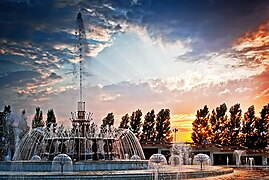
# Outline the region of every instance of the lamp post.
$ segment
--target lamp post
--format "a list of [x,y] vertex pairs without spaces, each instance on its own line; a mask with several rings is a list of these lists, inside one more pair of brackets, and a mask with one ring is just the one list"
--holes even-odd
[[176,142],[176,133],[179,131],[177,130],[179,129],[175,128],[171,131],[173,131],[175,135],[174,142]]

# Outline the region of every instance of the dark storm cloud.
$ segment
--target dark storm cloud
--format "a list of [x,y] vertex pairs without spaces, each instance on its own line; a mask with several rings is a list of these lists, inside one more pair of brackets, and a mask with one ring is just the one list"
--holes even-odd
[[32,79],[37,77],[41,75],[37,73],[32,71],[18,71],[14,72],[6,73],[4,76],[0,77],[0,88],[8,87],[12,86],[16,86],[18,87],[27,85],[25,84],[33,81],[32,80]]
[[63,78],[55,73],[51,73],[48,78],[51,79],[60,79]]
[[146,25],[153,34],[161,34],[167,41],[172,41],[178,38],[190,37],[190,38],[194,39],[193,47],[194,51],[201,52],[208,50],[218,50],[231,45],[235,38],[243,34],[246,30],[254,28],[262,22],[266,21],[269,17],[268,8],[268,4],[264,1],[254,1],[248,0],[244,1],[236,0],[221,0],[217,1],[197,0],[181,0],[179,1],[171,0],[165,1],[152,1],[151,5],[146,7],[145,11],[150,12],[143,17],[142,23]]

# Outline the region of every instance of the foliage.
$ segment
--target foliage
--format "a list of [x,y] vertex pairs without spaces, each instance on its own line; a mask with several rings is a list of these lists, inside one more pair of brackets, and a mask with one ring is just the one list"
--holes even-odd
[[[0,112],[0,148],[0,160],[5,160],[5,158],[8,154],[8,151],[12,152],[10,154],[10,155],[14,154],[15,148],[15,143],[14,124],[14,120],[11,116],[11,106],[9,105],[4,107],[4,111],[2,112]],[[10,158],[12,158],[11,156]]]
[[242,115],[242,111],[240,108],[240,104],[236,103],[238,104],[236,104],[230,108],[229,113],[230,111],[230,118],[226,121],[225,126],[225,128],[223,134],[223,140],[225,140],[221,143],[224,145],[229,145],[233,146],[240,145],[239,133],[241,129],[240,125],[241,123]]
[[36,113],[33,120],[32,121],[32,127],[33,129],[39,127],[44,127],[43,115],[41,110],[40,107],[37,107],[36,109]]
[[259,148],[265,148],[267,145],[267,141],[269,140],[268,136],[269,122],[269,104],[265,106],[264,106],[260,114],[261,116],[261,117],[256,119],[255,121],[254,138],[255,141],[254,146],[258,147]]
[[142,111],[139,109],[134,112],[132,114],[130,118],[130,129],[136,136],[138,139],[140,136],[140,131],[141,123]]
[[108,113],[106,117],[102,120],[102,125],[100,126],[104,127],[109,126],[110,127],[114,125],[114,116],[113,112],[109,112],[111,113]]
[[156,122],[156,141],[165,142],[171,142],[173,137],[172,137],[170,128],[170,110],[168,109],[161,109],[157,115]]
[[155,113],[153,109],[145,115],[144,120],[142,132],[141,137],[141,139],[139,140],[144,141],[154,141],[155,135],[156,133],[154,125],[155,127]]
[[[227,107],[225,103],[217,107],[216,110],[213,109],[209,119],[210,125],[210,131],[205,131],[208,127],[206,123],[208,116],[208,109],[206,108],[198,110],[197,113],[196,118],[192,124],[193,126],[192,138],[195,144],[203,144],[209,134],[210,143],[214,144],[218,144],[226,146],[245,146],[249,148],[264,148],[268,145],[269,141],[269,104],[264,106],[260,114],[260,118],[255,116],[255,109],[253,105],[248,108],[247,112],[244,113],[244,117],[242,119],[242,111],[238,103],[232,106],[229,110],[230,114],[229,119],[226,113]],[[200,133],[204,130],[204,135]]]
[[209,122],[209,111],[207,106],[205,104],[204,108],[197,111],[196,118],[193,122],[192,124],[193,128],[192,127],[193,133],[192,131],[191,137],[194,143],[198,145],[203,145],[208,143],[209,135],[210,134],[209,125],[208,120]]
[[250,148],[254,146],[254,141],[255,143],[254,136],[255,122],[256,122],[258,118],[255,115],[255,110],[254,105],[253,105],[248,108],[247,112],[244,113],[244,117],[242,121],[242,128],[241,133],[242,131],[242,136],[240,138],[243,145]]
[[121,128],[128,129],[129,127],[129,125],[128,124],[130,119],[128,113],[123,116],[121,121],[120,124],[119,128]]
[[47,113],[47,116],[46,125],[48,129],[52,126],[50,125],[53,125],[55,128],[57,124],[56,123],[56,117],[54,113],[53,109],[49,109]]
[[209,137],[210,143],[215,144],[222,144],[226,141],[224,137],[225,124],[227,120],[227,114],[226,116],[227,108],[227,107],[225,103],[222,104],[214,110],[213,110],[209,120],[211,128],[210,133],[209,131],[210,139]]

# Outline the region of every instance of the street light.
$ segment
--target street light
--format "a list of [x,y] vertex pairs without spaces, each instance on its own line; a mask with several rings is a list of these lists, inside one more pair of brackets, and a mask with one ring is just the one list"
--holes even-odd
[[174,135],[175,139],[174,137],[174,142],[176,142],[176,133],[179,131],[177,130],[179,129],[175,128],[171,130],[174,132],[175,136]]

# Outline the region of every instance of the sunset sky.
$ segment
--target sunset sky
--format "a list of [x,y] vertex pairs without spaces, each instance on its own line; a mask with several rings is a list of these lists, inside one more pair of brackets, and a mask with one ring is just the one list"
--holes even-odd
[[190,140],[191,124],[195,117],[196,110],[208,105],[210,111],[225,102],[229,107],[239,102],[244,113],[250,105],[255,105],[257,116],[263,106],[269,103],[269,1],[261,0],[90,0],[54,0],[0,0],[0,108],[3,109],[4,105],[11,105],[13,112],[20,114],[21,109],[25,109],[30,123],[35,112],[35,108],[39,106],[45,115],[48,109],[53,108],[57,116],[58,124],[70,125],[70,112],[75,111],[79,99],[78,90],[78,59],[75,50],[75,22],[77,14],[80,10],[83,16],[89,50],[85,55],[83,62],[84,71],[83,88],[83,98],[86,103],[87,111],[93,112],[93,118],[99,125],[108,112],[114,112],[117,127],[122,116],[127,113],[131,114],[134,110],[141,109],[144,115],[153,108],[156,113],[163,108],[171,109],[171,125],[178,128],[177,141]]

